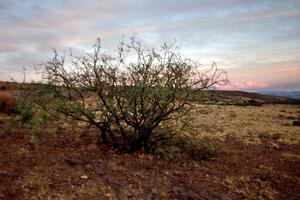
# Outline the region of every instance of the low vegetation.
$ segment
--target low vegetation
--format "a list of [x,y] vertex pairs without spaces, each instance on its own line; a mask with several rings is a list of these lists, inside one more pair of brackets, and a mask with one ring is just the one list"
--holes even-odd
[[216,140],[208,137],[200,138],[201,139],[193,138],[189,138],[180,136],[168,137],[164,136],[166,137],[162,138],[153,145],[153,154],[158,157],[170,160],[192,160],[196,161],[207,160],[214,158],[224,152],[220,144],[218,144]]

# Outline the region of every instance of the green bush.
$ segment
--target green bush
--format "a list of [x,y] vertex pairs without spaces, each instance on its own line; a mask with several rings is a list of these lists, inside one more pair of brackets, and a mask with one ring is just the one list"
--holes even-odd
[[189,155],[194,159],[192,160],[207,160],[211,158],[215,157],[223,151],[220,145],[217,144],[216,141],[210,138],[203,138],[199,140],[193,140],[188,150],[187,150]]
[[157,148],[154,150],[154,154],[156,157],[165,158],[168,156],[168,152],[163,148]]
[[189,138],[178,136],[173,137],[165,137],[158,142],[153,145],[153,150],[152,151],[154,155],[161,158],[172,159],[176,158],[177,159],[181,158],[184,159],[191,159],[197,161],[204,160],[208,160],[217,156],[224,151],[221,146],[214,140],[210,138],[200,138],[202,139]]
[[[18,114],[17,120],[18,120],[27,126],[30,130],[30,134],[33,139],[37,138],[36,137],[45,126],[49,120],[53,120],[50,117],[49,113],[48,113],[44,110],[43,110],[45,102],[42,102],[40,98],[38,98],[34,101],[29,102],[25,97],[24,99],[20,99],[17,106],[19,115]],[[59,118],[58,118],[54,120],[59,120]]]
[[23,102],[19,102],[17,108],[20,117],[20,121],[24,123],[26,123],[31,120],[34,115],[33,105],[30,103]]
[[33,137],[36,137],[44,127],[47,121],[47,117],[46,114],[42,113],[43,114],[36,115],[29,120],[28,123],[27,123],[30,129],[30,132]]

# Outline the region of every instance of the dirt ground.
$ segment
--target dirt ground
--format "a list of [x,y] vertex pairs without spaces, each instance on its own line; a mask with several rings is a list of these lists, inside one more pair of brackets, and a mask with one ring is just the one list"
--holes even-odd
[[30,137],[28,129],[21,125],[15,124],[8,126],[13,117],[2,114],[0,116],[0,200],[27,199],[300,199],[300,127],[292,125],[293,120],[300,118],[300,105],[265,105],[260,107],[207,105],[209,106],[197,106],[191,113],[191,121],[193,125],[178,132],[191,137],[200,138],[206,136],[214,138],[224,151],[214,158],[200,161],[158,158],[154,155],[140,153],[136,154],[128,154],[114,150],[102,145],[97,142],[97,131],[93,129],[89,130],[88,134],[83,135],[81,129],[71,128],[66,127],[51,131],[42,132],[34,143]]

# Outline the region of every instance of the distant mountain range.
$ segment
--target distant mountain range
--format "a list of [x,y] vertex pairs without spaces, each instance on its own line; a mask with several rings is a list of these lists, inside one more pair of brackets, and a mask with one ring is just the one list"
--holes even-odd
[[270,91],[250,92],[240,91],[218,90],[209,90],[211,91],[207,91],[206,100],[207,102],[211,102],[225,104],[231,104],[236,105],[234,104],[243,105],[248,105],[249,103],[256,102],[266,104],[264,103],[287,104],[300,104],[300,97],[299,92],[295,94],[285,92],[278,92],[275,94]]
[[274,91],[256,91],[257,93],[269,95],[275,96],[279,96],[291,98],[296,99],[300,99],[300,90],[290,91],[285,90],[285,91],[283,90],[279,91],[281,90],[278,90]]

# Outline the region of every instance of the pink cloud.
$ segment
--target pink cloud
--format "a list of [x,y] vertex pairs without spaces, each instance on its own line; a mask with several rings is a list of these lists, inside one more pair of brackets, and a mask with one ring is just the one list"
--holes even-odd
[[230,83],[226,85],[222,86],[220,86],[216,89],[229,90],[241,90],[258,89],[262,89],[271,87],[271,85],[267,83],[254,81],[249,81],[247,82],[238,82]]

